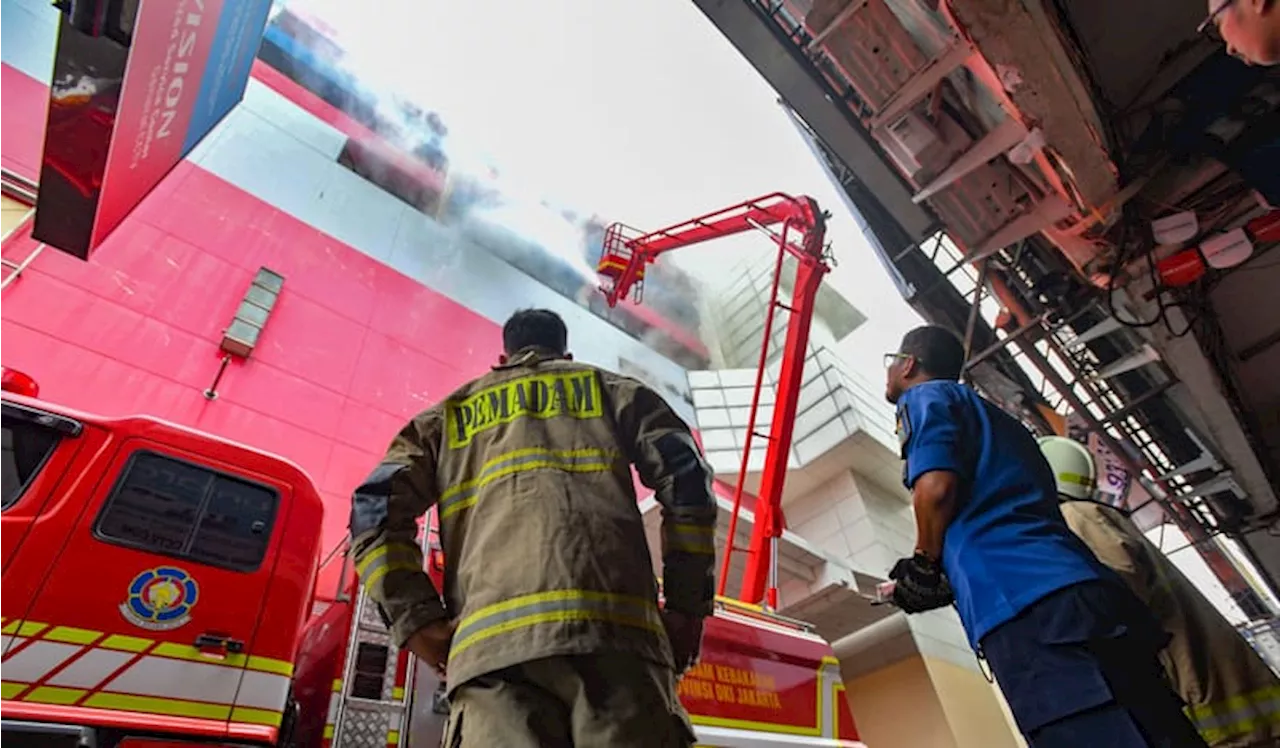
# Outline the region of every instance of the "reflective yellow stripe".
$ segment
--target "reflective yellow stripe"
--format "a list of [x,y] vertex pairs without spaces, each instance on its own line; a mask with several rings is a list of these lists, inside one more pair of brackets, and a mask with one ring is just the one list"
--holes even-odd
[[204,653],[192,646],[169,642],[165,642],[158,645],[148,654],[237,668],[242,667],[246,664],[247,656],[243,654],[228,654],[223,657],[212,656]]
[[84,629],[62,626],[57,626],[41,638],[61,642],[80,644],[90,644],[103,635],[99,632]]
[[656,604],[644,597],[586,590],[556,590],[546,592],[529,594],[486,606],[463,618],[459,623],[456,630],[463,630],[480,619],[491,615],[541,603],[565,600],[583,600],[627,603],[656,608]]
[[99,644],[101,648],[131,652],[140,652],[144,651],[154,643],[152,640],[139,637],[120,635],[112,635]]
[[388,732],[387,741],[388,745],[395,745],[399,743],[399,732],[396,730],[392,730]]
[[[224,657],[218,657],[207,655],[195,647],[171,642],[161,642],[151,651],[150,655],[194,662],[203,662],[207,665],[220,665],[224,667],[236,667],[279,675],[289,678],[293,675],[293,663],[286,660],[276,660],[272,657],[262,657],[255,655],[228,655]],[[144,639],[136,637],[124,637],[117,634],[105,639],[100,645],[103,649],[118,649],[123,652],[143,652],[154,643],[151,639]],[[90,630],[87,634],[96,634]]]
[[478,643],[504,633],[544,623],[575,621],[597,621],[614,623],[660,633],[663,629],[655,602],[641,597],[583,590],[558,590],[523,596],[487,606],[465,617],[456,630],[450,657],[455,656]]
[[619,615],[597,611],[579,610],[562,610],[529,615],[507,621],[477,632],[460,642],[454,644],[450,653],[451,658],[482,641],[498,635],[522,628],[544,623],[578,621],[600,621],[660,632],[661,628],[645,618]]
[[715,531],[715,525],[706,525],[683,523],[672,523],[669,530],[677,535],[699,537],[714,537]]
[[207,654],[192,646],[168,642],[157,645],[150,654],[172,658],[236,668],[243,667],[247,669],[282,675],[289,677],[293,672],[293,664],[287,661],[264,657],[241,654],[228,654],[224,656],[215,656]]
[[341,679],[335,679],[332,684],[332,692],[341,692],[343,683]]
[[423,568],[421,564],[411,563],[389,563],[377,567],[366,577],[362,577],[362,585],[367,589],[372,589],[375,584],[392,571],[415,571],[422,572]]
[[387,554],[387,546],[383,545],[376,548],[354,565],[358,576],[364,576],[366,571],[369,566]]
[[193,702],[180,700],[109,693],[97,693],[89,696],[82,704],[87,707],[101,708],[210,719],[225,720],[230,716],[232,708],[228,705]]
[[474,505],[477,501],[480,489],[498,479],[514,473],[546,469],[553,469],[572,473],[609,472],[619,457],[619,452],[598,449],[554,450],[539,448],[527,448],[506,453],[485,463],[476,478],[451,486],[442,494],[439,506],[441,519],[447,518]]
[[[219,719],[229,718],[233,721],[274,726],[279,726],[282,721],[282,713],[270,710],[182,700],[101,692],[90,694],[83,704],[87,707],[114,709],[149,713]],[[85,690],[47,686],[40,686],[31,691],[21,701],[63,705],[75,704],[89,692]],[[4,683],[4,698],[13,698],[27,686],[23,684]]]
[[613,451],[590,448],[571,450],[555,450],[537,447],[519,449],[504,453],[485,462],[480,468],[476,478],[459,483],[446,489],[441,495],[442,503],[468,488],[474,488],[485,476],[489,472],[508,462],[528,457],[541,456],[564,458],[582,457],[586,458],[616,455]]
[[22,699],[24,701],[53,704],[66,705],[74,704],[87,693],[87,690],[47,686],[41,686],[36,688]]
[[417,546],[391,543],[376,548],[356,563],[356,570],[358,575],[363,577],[380,564],[387,562],[399,564],[403,563],[420,565],[421,554]]
[[277,674],[287,677],[291,677],[294,670],[294,666],[292,662],[253,655],[249,655],[246,664],[247,669],[252,670]]
[[[281,676],[288,678],[293,675],[294,666],[292,662],[263,656],[240,654],[230,654],[224,657],[211,656],[194,647],[170,642],[157,643],[147,638],[115,634],[107,637],[100,642],[71,656],[70,662],[98,649],[140,653],[151,650],[150,654],[165,657],[224,667],[239,668]],[[55,626],[50,628],[48,624],[36,623],[20,626],[18,621],[13,621],[13,630],[46,631],[37,641],[49,641],[82,645],[91,645],[100,638],[104,636],[104,632],[68,626]],[[54,695],[68,689],[38,691],[41,699],[64,698]],[[15,683],[13,688],[6,687],[5,698],[10,698],[21,690]],[[37,700],[33,694],[28,696],[26,700]],[[65,703],[51,700],[45,703]]]
[[715,548],[713,543],[705,544],[682,541],[675,541],[666,543],[665,550],[670,551],[676,551],[696,555],[715,555]]
[[323,731],[323,739],[332,739],[334,735],[334,724],[326,724]]
[[28,684],[9,682],[0,682],[0,697],[7,699],[12,699],[28,687]]
[[32,636],[47,628],[48,624],[36,622],[25,622],[20,619],[15,619],[5,624],[0,630],[0,633],[7,635]]
[[390,571],[423,571],[423,561],[420,550],[415,546],[396,543],[392,543],[376,548],[356,563],[356,570],[363,586],[367,589],[372,589]]
[[402,700],[404,697],[404,688],[400,687],[394,687],[392,692],[392,696],[393,700]]
[[278,727],[282,721],[282,713],[263,709],[243,707],[236,706],[232,710],[230,716],[231,722],[244,722]]
[[1280,686],[1273,686],[1251,692],[1236,695],[1215,703],[1197,706],[1192,709],[1192,717],[1197,720],[1212,718],[1217,715],[1237,710],[1245,707],[1256,701],[1262,701],[1273,698],[1280,697]]
[[663,525],[664,535],[664,550],[673,551],[679,551],[701,555],[715,555],[715,526],[684,523],[671,523]]
[[1216,703],[1198,706],[1187,710],[1205,742],[1213,743],[1223,741],[1235,736],[1249,734],[1260,728],[1280,723],[1280,687],[1269,687],[1244,694],[1237,695]]
[[737,607],[746,610],[756,612],[765,612],[762,606],[723,596],[717,595],[715,601],[729,607]]

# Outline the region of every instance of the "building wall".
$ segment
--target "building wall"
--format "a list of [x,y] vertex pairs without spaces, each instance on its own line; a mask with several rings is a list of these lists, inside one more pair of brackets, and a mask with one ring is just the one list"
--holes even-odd
[[1002,708],[1000,693],[979,674],[938,659],[913,654],[845,681],[846,689],[861,738],[872,748],[1025,748],[1025,743]]
[[845,682],[846,690],[861,739],[871,748],[989,748],[983,744],[960,745],[954,737],[928,669],[920,657],[911,657]]
[[[869,454],[880,454],[885,460],[898,451],[892,408],[849,374],[829,348],[811,348],[805,364],[794,424],[789,480],[793,484],[804,477],[795,472],[824,457],[852,437],[866,437]],[[690,372],[688,377],[697,421],[710,462],[718,473],[736,475],[740,468],[758,370],[753,367]],[[768,367],[763,384],[755,427],[756,434],[768,434],[773,421],[778,369],[777,365]],[[758,437],[752,439],[752,455],[748,466],[751,471],[761,470],[768,441]],[[892,482],[900,472],[900,465],[896,465],[878,478]]]
[[[324,547],[333,547],[345,536],[350,492],[371,468],[403,421],[486,369],[500,351],[499,323],[519,307],[542,306],[561,312],[572,330],[571,343],[579,359],[617,370],[624,358],[665,392],[687,388],[684,369],[478,246],[337,164],[336,155],[357,124],[298,87],[285,86],[259,64],[244,100],[85,262],[48,249],[4,292],[4,364],[35,375],[48,399],[104,414],[149,413],[274,452],[298,463],[314,480],[326,502]],[[28,179],[37,178],[57,10],[32,0],[6,0],[0,7],[3,45],[0,163]],[[221,335],[256,270],[264,265],[286,277],[283,292],[252,357],[231,364],[213,401],[202,396],[219,367]],[[27,225],[3,244],[3,257],[18,262],[35,248]],[[671,405],[692,421],[691,404],[674,398]],[[335,588],[322,579],[321,591]]]
[[937,658],[927,657],[923,660],[956,743],[961,748],[1012,748],[1025,745],[1002,708],[998,687],[987,682],[981,674]]
[[[729,369],[753,369],[758,366],[773,272],[774,252],[766,252],[757,260],[750,260],[740,263],[730,271],[730,280],[717,290],[709,304],[711,316],[715,323],[719,345],[718,356],[713,359],[718,367]],[[789,316],[785,310],[777,310],[771,332],[768,361],[772,363],[778,360],[783,350]],[[815,314],[811,326],[809,350],[834,345],[835,337],[824,319]],[[786,298],[785,292],[780,292],[779,296]]]
[[[716,248],[708,252],[699,264],[708,280],[707,316],[712,320],[717,340],[712,349],[713,365],[717,368],[755,368],[758,364],[776,261],[776,247],[766,243],[763,249],[758,244],[748,251],[742,242],[735,242],[731,246]],[[814,303],[808,350],[809,355],[821,348],[832,349],[867,320],[861,310],[854,306],[828,277],[819,287]],[[790,312],[780,307],[776,312],[770,340],[768,362],[776,364],[783,352]],[[788,256],[783,269],[777,296],[780,301],[790,304],[796,261]],[[724,253],[725,248],[736,252],[730,257]]]
[[1024,748],[1026,744],[1001,708],[1000,692],[977,673],[935,658],[913,655],[845,681],[845,687],[861,738],[872,748]]

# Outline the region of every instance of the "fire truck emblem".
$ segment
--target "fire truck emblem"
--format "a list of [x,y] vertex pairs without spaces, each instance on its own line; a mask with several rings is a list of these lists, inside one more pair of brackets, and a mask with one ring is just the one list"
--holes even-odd
[[126,620],[139,627],[155,631],[165,631],[179,628],[190,621],[190,612],[198,600],[199,590],[197,583],[187,572],[179,568],[166,566],[147,570],[136,576],[130,584],[128,598],[119,608]]

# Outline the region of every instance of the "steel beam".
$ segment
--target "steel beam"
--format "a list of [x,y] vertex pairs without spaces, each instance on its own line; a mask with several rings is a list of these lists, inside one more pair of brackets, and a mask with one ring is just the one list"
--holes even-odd
[[972,349],[973,338],[975,334],[977,321],[980,315],[980,308],[987,279],[990,265],[990,261],[983,261],[980,265],[979,275],[974,292],[974,297],[967,322],[964,340],[964,360],[968,362]]
[[829,35],[836,30],[867,4],[867,0],[850,0],[849,4],[833,17],[823,29],[818,32],[807,46],[807,50],[812,52],[818,49]]
[[870,129],[874,132],[896,120],[912,106],[932,91],[948,75],[963,65],[977,52],[967,40],[956,39],[951,46],[914,74],[905,84],[892,94],[879,111],[872,118],[868,124]]
[[1013,147],[1027,137],[1028,131],[1020,121],[1012,117],[1008,117],[998,126],[989,132],[960,155],[931,181],[912,197],[912,201],[918,204],[931,197]]
[[[937,222],[928,210],[911,202],[911,192],[902,178],[894,171],[838,92],[833,89],[798,44],[789,38],[777,22],[755,3],[747,0],[694,0],[697,6],[778,93],[831,152],[856,176],[867,194],[873,195],[913,242],[919,242],[934,232]],[[859,205],[860,213],[879,212]]]
[[1047,315],[1043,313],[1033,318],[1008,335],[989,346],[971,359],[966,360],[964,368],[966,372],[1007,347],[1011,343],[1017,341],[1031,331],[1040,328]]
[[992,255],[1013,244],[1054,225],[1073,214],[1073,208],[1061,196],[1054,194],[1045,197],[1030,210],[1014,218],[985,239],[981,241],[969,256],[970,262],[976,262]]

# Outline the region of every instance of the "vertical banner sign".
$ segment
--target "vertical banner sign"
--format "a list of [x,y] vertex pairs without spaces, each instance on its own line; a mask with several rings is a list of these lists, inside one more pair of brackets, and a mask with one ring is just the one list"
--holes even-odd
[[69,3],[60,23],[33,235],[38,240],[85,259],[191,149],[231,110],[243,95],[270,8],[270,0],[84,0]]

